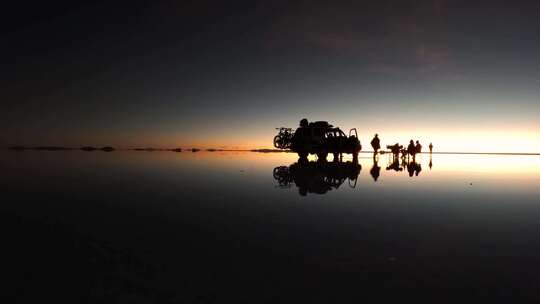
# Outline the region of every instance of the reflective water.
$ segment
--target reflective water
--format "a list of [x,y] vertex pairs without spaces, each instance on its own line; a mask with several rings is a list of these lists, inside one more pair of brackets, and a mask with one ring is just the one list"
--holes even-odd
[[[2,152],[0,186],[3,199],[1,209],[6,218],[19,220],[5,220],[3,231],[15,238],[28,238],[26,222],[48,227],[60,224],[76,234],[90,237],[139,259],[152,270],[152,276],[139,278],[138,270],[120,280],[135,281],[136,291],[113,288],[109,295],[128,294],[145,299],[155,293],[164,301],[203,302],[341,302],[409,296],[451,301],[458,298],[537,299],[536,288],[540,286],[540,156],[420,155],[414,163],[393,163],[389,155],[381,155],[375,164],[370,154],[361,154],[358,165],[350,161],[320,163],[314,159],[299,163],[296,155],[283,153],[217,152],[94,152],[62,151],[54,152]],[[20,251],[26,249],[12,245],[14,263],[31,264]],[[86,296],[100,299],[108,296],[91,289]],[[62,257],[62,251],[52,251]]]

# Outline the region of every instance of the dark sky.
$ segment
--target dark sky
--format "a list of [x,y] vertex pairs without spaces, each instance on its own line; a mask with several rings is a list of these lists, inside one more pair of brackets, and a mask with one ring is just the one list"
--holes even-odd
[[303,116],[313,120],[328,120],[345,128],[358,127],[364,142],[376,131],[400,141],[408,133],[425,140],[453,141],[473,133],[468,142],[487,133],[496,145],[496,135],[514,137],[504,145],[525,145],[527,149],[540,148],[540,2],[499,1],[357,1],[350,3],[330,1],[124,1],[39,1],[18,1],[13,4],[4,4],[1,13],[1,74],[0,143],[4,145],[25,144],[147,146],[213,145],[223,147],[270,147],[275,127],[286,125],[294,127]]

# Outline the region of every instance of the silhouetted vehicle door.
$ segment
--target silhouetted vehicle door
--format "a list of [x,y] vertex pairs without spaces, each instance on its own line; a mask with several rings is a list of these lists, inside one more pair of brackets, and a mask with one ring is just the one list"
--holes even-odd
[[338,135],[336,131],[334,130],[330,130],[326,132],[326,139],[327,147],[329,151],[336,151],[338,148],[338,140],[339,140],[337,136]]
[[345,148],[347,145],[347,137],[344,133],[344,132],[339,129],[338,130],[338,143],[337,148],[341,150]]

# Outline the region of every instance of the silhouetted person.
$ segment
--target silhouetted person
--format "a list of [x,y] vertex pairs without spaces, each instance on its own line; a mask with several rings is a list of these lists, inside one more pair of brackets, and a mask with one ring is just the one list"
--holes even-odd
[[376,182],[380,174],[381,167],[378,166],[378,163],[376,158],[374,158],[374,161],[373,166],[370,171],[370,173],[374,180]]
[[411,139],[407,148],[408,155],[409,153],[413,158],[414,161],[415,159],[416,151],[416,147],[412,139]]
[[300,122],[300,127],[308,127],[309,124],[307,119],[305,118],[303,118]]
[[387,148],[390,149],[391,153],[393,154],[394,158],[399,158],[400,151],[402,148],[402,146],[397,143],[394,145],[387,145]]
[[430,154],[431,154],[433,150],[433,145],[431,142],[429,146]]
[[378,138],[378,134],[375,134],[375,135],[371,142],[371,145],[374,151],[374,157],[378,152],[378,151],[380,148],[380,139]]
[[421,153],[422,149],[422,145],[420,144],[418,140],[416,140],[416,144],[415,147],[416,153]]

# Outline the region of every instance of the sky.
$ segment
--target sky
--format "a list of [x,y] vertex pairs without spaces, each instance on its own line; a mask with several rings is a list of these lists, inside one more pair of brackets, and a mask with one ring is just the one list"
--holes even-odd
[[4,4],[1,12],[0,49],[0,130],[0,145],[38,145],[144,147],[270,148],[278,126],[297,127],[300,119],[325,120],[345,130],[356,127],[365,151],[374,133],[379,133],[382,145],[417,139],[426,147],[432,141],[436,151],[504,152],[540,152],[540,2],[510,1],[297,1],[136,1],[20,1]]

